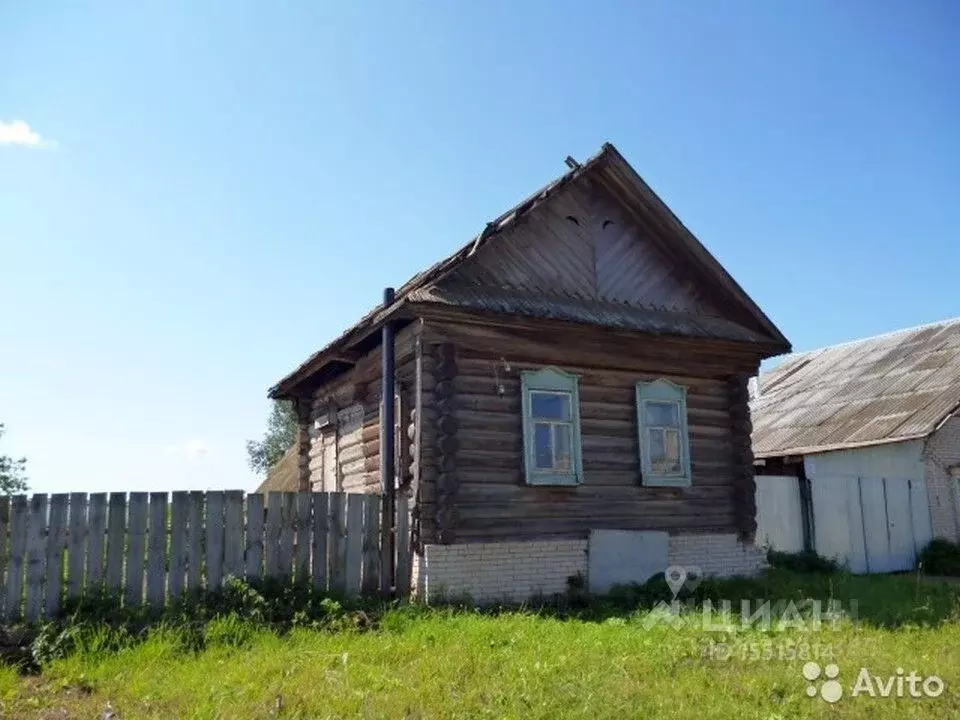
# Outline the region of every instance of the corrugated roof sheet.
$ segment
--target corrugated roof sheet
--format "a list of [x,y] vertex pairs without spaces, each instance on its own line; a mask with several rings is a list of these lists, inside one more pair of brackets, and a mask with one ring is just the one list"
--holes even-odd
[[941,322],[791,356],[770,372],[761,375],[759,396],[752,401],[754,455],[758,457],[793,455],[924,438],[960,406],[960,318]]
[[560,320],[649,333],[699,338],[713,338],[745,342],[763,342],[766,338],[734,322],[721,318],[667,311],[655,308],[644,308],[618,303],[540,295],[512,290],[482,287],[465,287],[443,288],[431,286],[413,291],[409,297],[411,302],[430,302],[483,311],[521,315],[529,317]]

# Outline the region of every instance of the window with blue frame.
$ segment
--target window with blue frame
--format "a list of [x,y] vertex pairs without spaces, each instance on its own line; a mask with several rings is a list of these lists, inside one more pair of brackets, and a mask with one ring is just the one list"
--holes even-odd
[[547,368],[536,372],[528,371],[522,373],[522,394],[525,479],[529,485],[574,485],[583,481],[581,454],[578,377],[554,368]]
[[691,478],[686,403],[686,388],[666,380],[660,379],[655,381],[637,383],[636,388],[641,474],[644,485],[657,486],[690,486]]

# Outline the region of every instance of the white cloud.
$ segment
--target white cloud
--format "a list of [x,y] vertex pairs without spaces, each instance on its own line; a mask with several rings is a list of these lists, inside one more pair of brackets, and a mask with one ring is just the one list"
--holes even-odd
[[190,461],[196,461],[208,456],[210,452],[210,448],[204,441],[197,439],[191,439],[181,443],[169,445],[164,449],[165,454],[173,456],[183,457]]
[[34,148],[52,149],[56,147],[55,141],[45,139],[30,127],[28,123],[18,120],[7,122],[0,120],[0,145],[15,145]]

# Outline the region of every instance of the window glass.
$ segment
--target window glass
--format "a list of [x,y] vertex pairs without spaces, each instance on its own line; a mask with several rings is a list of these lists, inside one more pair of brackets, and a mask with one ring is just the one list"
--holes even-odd
[[535,460],[537,469],[551,469],[553,465],[553,446],[551,428],[551,424],[541,423],[536,423],[534,427],[535,443]]
[[554,425],[554,436],[555,442],[554,465],[555,469],[565,472],[571,472],[573,468],[572,461],[571,441],[572,429],[570,425]]
[[647,401],[644,403],[646,414],[646,423],[651,426],[671,426],[675,427],[679,426],[679,408],[678,403],[672,402]]
[[534,417],[540,419],[548,419],[569,421],[570,417],[570,395],[566,393],[531,392],[531,412]]

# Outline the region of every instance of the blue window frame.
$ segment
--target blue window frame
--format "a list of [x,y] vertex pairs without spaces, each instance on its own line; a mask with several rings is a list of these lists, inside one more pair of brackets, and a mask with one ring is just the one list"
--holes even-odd
[[636,398],[638,418],[640,461],[643,484],[653,486],[691,486],[691,476],[685,388],[663,379],[650,382],[636,383]]
[[581,451],[578,377],[554,368],[547,368],[539,371],[525,371],[521,373],[525,480],[528,485],[575,485],[581,483],[583,477]]

